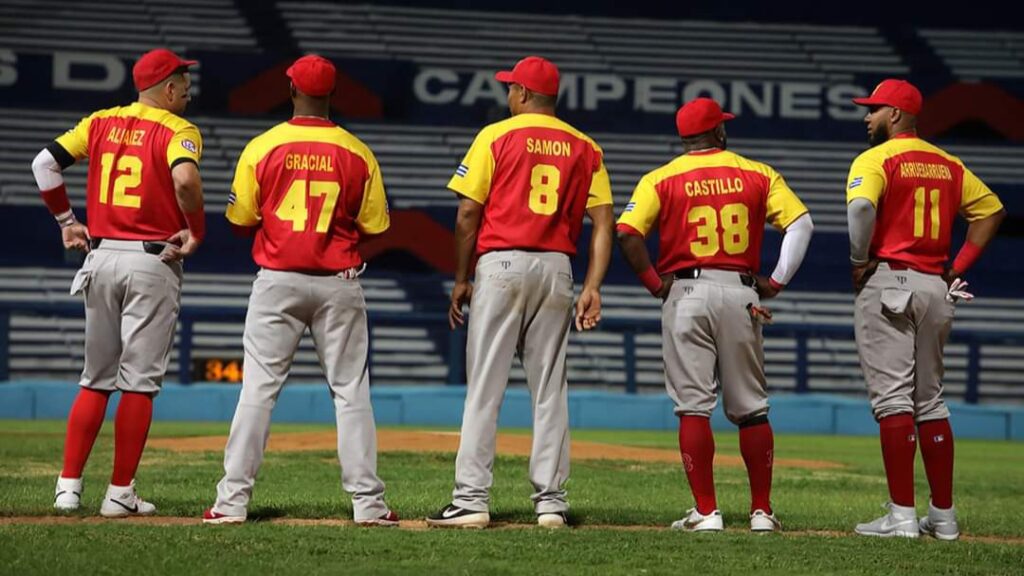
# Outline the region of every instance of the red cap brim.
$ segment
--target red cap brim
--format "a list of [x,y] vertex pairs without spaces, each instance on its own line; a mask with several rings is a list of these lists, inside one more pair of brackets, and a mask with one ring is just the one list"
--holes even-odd
[[500,71],[495,74],[495,78],[499,81],[505,83],[513,83],[515,82],[512,71]]
[[852,99],[852,102],[858,105],[867,106],[881,106],[890,105],[885,102],[880,100],[873,99],[869,97],[864,97],[860,98],[856,98]]
[[727,121],[736,118],[734,114],[726,112],[722,114],[722,121]]
[[198,64],[198,60],[182,60],[180,64],[180,65],[190,67],[195,65]]

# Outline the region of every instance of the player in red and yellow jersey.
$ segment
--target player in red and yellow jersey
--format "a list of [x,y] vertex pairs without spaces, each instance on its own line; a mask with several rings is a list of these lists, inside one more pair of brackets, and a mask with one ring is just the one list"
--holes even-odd
[[[879,421],[882,447],[891,500],[888,514],[872,522],[858,525],[855,531],[863,535],[916,537],[922,531],[950,541],[959,535],[952,499],[953,438],[942,394],[943,348],[951,328],[955,300],[970,297],[959,277],[971,267],[994,236],[1005,213],[997,196],[955,157],[916,136],[916,118],[922,107],[921,93],[907,81],[891,79],[880,83],[869,97],[853,101],[870,108],[865,118],[871,147],[852,163],[847,184],[848,213],[853,283],[856,291],[855,325],[858,349],[875,418]],[[918,436],[932,493],[928,516],[918,521],[915,512],[913,469]],[[969,222],[967,239],[951,266],[947,268],[953,223],[958,212]]]
[[[78,508],[82,489],[81,474],[103,420],[109,395],[116,390],[122,391],[116,419],[114,472],[100,511],[103,516],[151,515],[156,508],[136,495],[133,481],[145,443],[152,415],[152,398],[159,392],[169,359],[179,308],[182,274],[181,259],[197,250],[205,231],[202,190],[198,166],[203,143],[196,127],[180,117],[189,101],[190,77],[187,68],[197,62],[184,60],[167,50],[160,49],[145,53],[133,66],[133,81],[140,95],[136,103],[94,112],[38,154],[32,168],[45,203],[60,225],[65,248],[90,252],[72,284],[72,293],[84,293],[86,312],[85,365],[80,383],[82,388],[69,414],[63,473],[58,480],[55,507],[64,511]],[[86,187],[87,225],[77,221],[70,207],[61,171],[85,158],[90,158]]]
[[385,233],[390,223],[381,172],[372,151],[354,135],[329,120],[330,102],[335,87],[336,69],[330,61],[312,54],[298,59],[287,71],[294,110],[293,118],[252,139],[239,157],[226,216],[237,232],[255,237],[252,255],[261,268],[253,285],[244,332],[243,384],[225,451],[224,476],[218,485],[216,503],[203,514],[205,524],[243,523],[269,432],[271,412],[290,369],[300,339],[307,328],[313,337],[335,404],[343,489],[352,494],[354,521],[364,525],[398,526],[398,516],[384,504],[384,485],[377,475],[376,430],[369,395],[368,349],[369,345],[365,299],[358,278],[366,267],[356,249],[361,236]]
[[[616,226],[624,255],[650,292],[663,300],[663,333],[667,389],[680,419],[679,442],[685,470],[697,505],[672,527],[690,531],[721,530],[724,526],[715,495],[712,466],[714,447],[709,418],[717,402],[717,382],[721,387],[726,416],[740,427],[740,446],[749,474],[751,493],[750,526],[753,531],[771,531],[780,527],[770,503],[773,436],[769,421],[760,321],[768,314],[759,305],[759,297],[772,298],[787,284],[801,264],[814,228],[806,208],[773,168],[726,150],[725,122],[735,116],[723,112],[716,101],[701,97],[682,106],[676,115],[677,129],[683,140],[684,154],[642,177]],[[779,261],[770,278],[759,277],[761,243],[766,220],[785,233]],[[643,238],[657,229],[660,239],[658,266],[653,268]]]
[[[535,491],[533,499],[540,526],[564,527],[568,508],[564,486],[569,474],[568,410],[565,354],[572,317],[573,285],[570,258],[575,254],[585,212],[593,222],[588,270],[574,316],[578,330],[592,329],[600,319],[600,287],[609,263],[612,239],[612,196],[601,149],[589,137],[555,116],[560,77],[554,63],[532,55],[520,61],[511,71],[497,72],[496,79],[509,85],[508,102],[512,117],[481,129],[447,187],[460,196],[456,227],[456,276],[449,307],[449,323],[453,330],[464,322],[463,304],[471,304],[467,343],[467,392],[452,502],[426,520],[430,526],[485,527],[489,521],[489,501],[498,411],[504,396],[513,355],[519,352],[534,400],[534,439],[530,475]],[[473,254],[478,255],[475,290],[469,279]]]

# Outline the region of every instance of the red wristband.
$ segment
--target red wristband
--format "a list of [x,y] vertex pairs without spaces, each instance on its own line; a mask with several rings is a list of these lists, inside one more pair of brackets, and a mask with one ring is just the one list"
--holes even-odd
[[57,216],[65,213],[71,210],[71,207],[68,198],[65,184],[63,183],[49,190],[41,190],[40,193],[43,200],[52,215]]
[[201,209],[193,212],[185,214],[185,217],[187,224],[192,236],[198,241],[202,241],[204,239],[206,230],[205,225],[205,212]]
[[648,291],[653,295],[657,295],[662,286],[662,281],[655,268],[651,266],[641,274],[639,276],[641,282]]
[[769,278],[769,285],[775,290],[779,292],[781,292],[785,287],[785,285],[779,283],[772,278]]
[[963,245],[957,255],[952,265],[953,270],[959,274],[963,274],[976,263],[982,253],[981,247],[968,240]]

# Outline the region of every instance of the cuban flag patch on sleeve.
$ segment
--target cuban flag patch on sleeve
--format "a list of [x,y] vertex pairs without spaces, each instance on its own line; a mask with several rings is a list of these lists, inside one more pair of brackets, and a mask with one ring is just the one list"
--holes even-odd
[[632,211],[635,207],[635,202],[628,202],[625,207],[623,213],[628,213]]
[[853,189],[858,187],[862,184],[863,180],[863,177],[854,177],[850,182],[848,189],[852,190]]
[[233,205],[236,201],[237,198],[235,193],[231,192],[228,196],[228,205]]
[[464,164],[460,164],[457,169],[456,171],[456,175],[460,177],[464,177],[467,175],[468,171],[468,167]]

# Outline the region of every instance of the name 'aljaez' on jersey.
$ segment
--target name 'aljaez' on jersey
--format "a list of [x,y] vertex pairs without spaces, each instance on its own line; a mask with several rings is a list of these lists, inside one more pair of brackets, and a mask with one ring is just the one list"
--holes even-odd
[[862,153],[852,164],[847,183],[847,203],[859,197],[869,200],[876,208],[876,221],[870,249],[870,257],[900,263],[919,271],[936,274],[941,273],[949,255],[953,223],[958,211],[970,222],[982,219],[1001,211],[1003,207],[997,196],[957,158],[909,133],[899,135]]
[[360,265],[362,260],[356,248],[361,234],[380,234],[388,229],[390,222],[382,176],[376,159],[371,150],[357,137],[326,119],[310,118],[293,118],[256,137],[247,145],[238,161],[226,214],[228,221],[240,226],[259,226],[251,252],[256,263],[270,269],[306,272],[336,272]]
[[56,143],[74,160],[90,159],[87,181],[87,223],[92,237],[128,240],[164,240],[188,225],[177,203],[171,171],[176,164],[189,161],[198,164],[202,150],[202,141],[198,128],[171,112],[136,102],[130,105],[101,110],[83,119],[71,130],[56,139]]
[[769,166],[723,150],[684,154],[642,177],[618,222],[645,236],[658,227],[660,242],[657,270],[661,275],[694,266],[757,272],[760,266],[760,249],[766,221],[782,231],[808,210],[776,171]]
[[586,135],[553,116],[529,113],[517,115],[481,129],[448,186],[450,190],[484,205],[483,219],[477,241],[477,254],[495,250],[518,249],[561,252],[574,256],[585,209],[612,203],[611,187],[600,147]]

